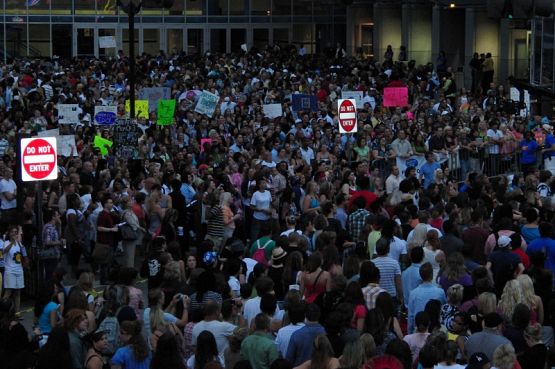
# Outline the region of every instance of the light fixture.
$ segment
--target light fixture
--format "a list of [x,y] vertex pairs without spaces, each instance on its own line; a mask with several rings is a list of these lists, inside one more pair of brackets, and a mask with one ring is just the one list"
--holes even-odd
[[456,7],[456,4],[454,3],[450,3],[449,8],[453,9],[454,8]]

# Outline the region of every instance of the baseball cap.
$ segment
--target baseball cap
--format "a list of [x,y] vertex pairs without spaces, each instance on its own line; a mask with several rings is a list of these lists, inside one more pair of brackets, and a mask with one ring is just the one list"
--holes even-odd
[[484,365],[490,362],[490,361],[486,354],[485,354],[481,352],[477,352],[477,353],[472,354],[470,358],[467,366],[466,369],[483,369]]
[[507,236],[503,235],[501,236],[500,236],[497,242],[498,246],[502,248],[504,248],[510,245],[511,241],[511,238]]
[[217,259],[217,253],[213,251],[208,251],[204,253],[203,257],[203,261],[206,265],[210,265],[214,264]]

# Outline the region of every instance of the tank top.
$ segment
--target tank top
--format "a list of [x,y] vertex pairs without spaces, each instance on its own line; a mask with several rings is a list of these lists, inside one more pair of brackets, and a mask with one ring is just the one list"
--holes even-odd
[[306,283],[304,294],[305,301],[308,303],[313,303],[318,296],[326,291],[326,286],[321,284],[322,283],[318,283],[321,275],[323,273],[322,269],[318,274],[316,278],[313,283],[312,283],[308,281]]

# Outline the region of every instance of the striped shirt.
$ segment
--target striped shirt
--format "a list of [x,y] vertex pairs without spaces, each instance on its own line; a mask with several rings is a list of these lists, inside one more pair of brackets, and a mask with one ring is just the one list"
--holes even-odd
[[380,271],[380,278],[379,285],[393,297],[397,297],[397,291],[395,283],[395,276],[401,276],[401,272],[399,262],[393,259],[388,256],[381,256],[371,260]]
[[387,292],[377,284],[373,284],[371,283],[362,289],[363,296],[366,304],[367,309],[370,310],[375,308],[375,303],[378,295],[383,292]]
[[208,210],[207,215],[208,222],[207,227],[207,234],[213,237],[223,237],[224,233],[224,218],[222,208],[219,206],[214,206]]

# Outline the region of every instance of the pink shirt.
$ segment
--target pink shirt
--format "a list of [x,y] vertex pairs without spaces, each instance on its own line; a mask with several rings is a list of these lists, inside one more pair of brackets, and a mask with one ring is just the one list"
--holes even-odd
[[412,359],[414,362],[417,358],[421,349],[425,344],[427,339],[430,334],[430,333],[425,332],[427,333],[415,333],[407,335],[402,339],[409,345],[411,351],[412,357]]

